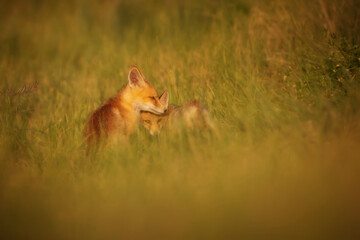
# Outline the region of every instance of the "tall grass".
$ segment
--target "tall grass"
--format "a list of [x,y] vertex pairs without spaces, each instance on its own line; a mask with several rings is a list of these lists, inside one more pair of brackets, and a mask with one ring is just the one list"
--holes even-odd
[[[358,226],[360,213],[360,132],[359,91],[360,47],[359,4],[356,0],[340,1],[232,1],[28,1],[14,0],[0,3],[0,233],[1,239],[155,239],[261,239],[265,238],[306,239],[356,239],[360,237]],[[198,99],[208,106],[220,134],[203,131],[186,131],[176,134],[165,132],[157,137],[150,137],[142,126],[131,138],[129,144],[109,147],[89,157],[85,156],[82,131],[87,118],[103,101],[112,96],[126,83],[130,65],[137,65],[159,92],[168,89],[171,104],[180,104],[191,99]]]

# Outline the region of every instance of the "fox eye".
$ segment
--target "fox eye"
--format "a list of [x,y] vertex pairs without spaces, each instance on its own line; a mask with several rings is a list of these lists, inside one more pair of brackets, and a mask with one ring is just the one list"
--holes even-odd
[[150,120],[145,120],[143,121],[149,124],[151,123]]
[[161,118],[156,121],[159,123],[162,121],[162,118]]
[[156,96],[154,96],[149,97],[153,100],[157,99],[154,97]]

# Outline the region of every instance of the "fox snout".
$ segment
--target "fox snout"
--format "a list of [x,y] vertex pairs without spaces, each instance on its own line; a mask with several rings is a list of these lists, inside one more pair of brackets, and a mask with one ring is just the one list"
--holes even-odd
[[160,132],[160,130],[158,129],[150,129],[149,131],[150,135],[155,136],[153,135],[158,135]]
[[141,110],[151,112],[155,114],[163,114],[166,110],[166,108],[160,104],[159,105],[157,104],[153,104],[149,103],[151,104],[146,104],[145,108]]
[[156,95],[150,95],[149,97],[145,98],[147,102],[143,107],[141,110],[151,112],[155,114],[164,114],[168,107],[168,93],[169,92],[165,91],[164,92],[159,98],[156,93]]
[[160,124],[155,120],[157,119],[147,119],[143,121],[143,125],[147,128],[150,134],[150,135],[155,136],[153,135],[158,135],[160,133],[161,129],[161,124]]
[[159,109],[160,112],[157,114],[162,114],[166,111],[167,107],[168,106],[165,106],[161,103],[159,99],[156,99],[154,104],[155,108]]

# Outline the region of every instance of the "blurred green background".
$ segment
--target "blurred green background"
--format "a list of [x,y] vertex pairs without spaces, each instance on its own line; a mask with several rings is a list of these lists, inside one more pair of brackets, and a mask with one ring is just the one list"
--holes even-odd
[[[2,0],[0,7],[0,239],[270,239],[359,239],[360,205],[360,94],[359,90],[360,50],[360,5],[357,0],[251,1],[191,0],[178,1],[162,0],[154,1],[78,0],[72,1]],[[113,146],[86,158],[82,133],[86,119],[104,101],[114,95],[126,82],[130,65],[137,65],[145,76],[159,91],[169,90],[171,104],[181,104],[191,99],[197,99],[207,105],[219,132],[185,130],[175,134],[165,132],[158,137],[150,137],[142,126],[133,136],[128,146]]]

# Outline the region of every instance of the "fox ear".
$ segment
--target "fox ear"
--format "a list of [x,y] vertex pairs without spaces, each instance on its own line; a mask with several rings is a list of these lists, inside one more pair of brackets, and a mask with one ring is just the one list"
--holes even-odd
[[159,98],[160,101],[162,105],[166,107],[166,109],[168,108],[169,96],[168,92],[166,89]]
[[136,86],[141,87],[143,86],[145,82],[144,78],[140,72],[137,67],[133,66],[130,69],[128,76],[129,86],[132,87]]

